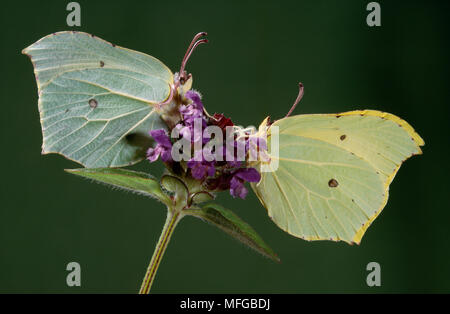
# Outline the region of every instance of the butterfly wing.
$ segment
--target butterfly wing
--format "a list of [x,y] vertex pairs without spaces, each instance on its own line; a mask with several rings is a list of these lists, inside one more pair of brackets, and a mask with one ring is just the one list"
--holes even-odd
[[134,134],[146,137],[149,130],[157,128],[164,128],[164,124],[154,109],[154,105],[168,99],[170,92],[170,85],[173,81],[173,74],[162,62],[148,55],[116,46],[89,34],[78,32],[62,32],[44,37],[22,51],[32,59],[39,93],[39,108],[43,137],[43,153],[58,153],[87,167],[116,167],[132,164],[142,159],[145,155],[145,148],[130,141],[127,135]]
[[[269,215],[280,228],[293,235],[308,240],[341,240],[351,243],[360,243],[362,236],[373,221],[380,213],[386,204],[388,197],[389,186],[403,161],[415,154],[421,154],[420,146],[425,143],[407,122],[391,114],[370,110],[332,114],[299,115],[278,120],[271,127],[268,132],[270,162],[265,165],[275,171],[263,172],[260,182],[251,185],[261,202],[267,209]],[[271,151],[271,130],[273,126],[278,126],[279,142],[279,155]],[[258,163],[259,168],[264,164]]]

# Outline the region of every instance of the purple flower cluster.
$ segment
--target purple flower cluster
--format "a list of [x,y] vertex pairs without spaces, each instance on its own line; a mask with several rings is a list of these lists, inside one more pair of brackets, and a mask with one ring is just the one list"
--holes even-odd
[[195,121],[201,121],[201,129],[203,130],[207,125],[207,120],[203,112],[203,105],[200,94],[194,91],[190,90],[185,93],[186,98],[193,102],[189,105],[180,105],[179,111],[183,119],[183,121],[175,126],[179,131],[179,134],[189,139],[192,137],[194,143],[202,139],[203,141],[201,132],[198,134],[194,132]]
[[161,159],[165,162],[172,161],[171,152],[172,148],[172,144],[165,130],[161,129],[153,130],[149,132],[157,144],[154,148],[149,148],[147,151],[147,158],[151,163],[157,160],[160,155]]
[[[253,168],[242,167],[242,162],[237,160],[236,149],[232,155],[227,150],[223,144],[222,151],[218,154],[223,156],[222,160],[209,159],[206,161],[203,150],[194,151],[194,156],[186,164],[192,177],[197,180],[201,181],[208,190],[213,191],[229,190],[231,195],[235,197],[245,198],[248,192],[244,182],[259,182],[261,177],[258,171]],[[195,91],[189,90],[185,95],[186,99],[191,103],[179,106],[179,111],[182,119],[174,128],[178,130],[180,136],[189,139],[194,144],[200,142],[201,148],[211,140],[204,137],[203,132],[195,132],[194,127],[198,128],[201,124],[201,131],[209,125],[216,125],[225,133],[225,128],[233,125],[230,119],[226,118],[221,114],[216,114],[212,117],[208,117],[204,112],[203,105],[200,94]],[[154,139],[157,144],[154,148],[149,148],[147,152],[147,159],[151,162],[156,161],[160,155],[163,162],[172,162],[171,152],[172,148],[172,143],[166,132],[163,129],[150,131],[150,134]],[[248,139],[243,139],[245,148],[244,154],[248,152],[250,144]],[[239,146],[236,137],[233,143],[235,147]]]

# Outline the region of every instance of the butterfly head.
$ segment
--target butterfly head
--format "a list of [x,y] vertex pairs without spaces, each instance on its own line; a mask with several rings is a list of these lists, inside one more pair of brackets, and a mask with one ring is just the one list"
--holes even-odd
[[169,126],[173,127],[175,122],[181,117],[177,113],[180,105],[187,105],[189,101],[184,95],[191,89],[193,81],[192,74],[187,72],[185,69],[187,63],[192,53],[200,44],[209,42],[206,38],[201,38],[208,34],[205,32],[201,32],[196,34],[189,45],[181,63],[180,71],[175,73],[173,82],[170,86],[170,93],[167,99],[164,101],[155,105],[157,112],[159,112],[162,118]]

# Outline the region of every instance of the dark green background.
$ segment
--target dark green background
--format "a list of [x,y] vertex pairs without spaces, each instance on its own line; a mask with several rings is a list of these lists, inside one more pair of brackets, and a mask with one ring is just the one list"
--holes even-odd
[[[211,43],[196,50],[188,66],[194,77],[194,87],[202,92],[208,112],[224,112],[241,125],[258,125],[268,114],[277,119],[287,113],[297,94],[297,82],[305,83],[305,96],[295,113],[328,113],[370,108],[391,112],[410,122],[425,140],[424,155],[412,158],[403,165],[392,185],[389,203],[368,231],[359,246],[330,242],[308,242],[292,237],[275,226],[252,192],[246,200],[234,200],[228,195],[220,195],[219,202],[234,211],[253,226],[281,257],[282,263],[276,264],[258,255],[214,228],[193,218],[184,219],[175,232],[156,279],[153,292],[162,293],[285,293],[318,292],[450,292],[449,207],[448,125],[449,111],[449,4],[442,1],[381,1],[382,27],[371,28],[366,25],[366,1],[136,1],[79,1],[82,9],[82,28],[66,26],[66,1],[5,2],[1,10],[1,140],[0,292],[34,292],[133,293],[137,292],[165,218],[165,208],[153,200],[90,183],[62,170],[79,166],[58,155],[40,155],[41,135],[37,105],[37,91],[31,63],[21,50],[49,33],[68,29],[86,31],[118,45],[150,54],[160,59],[175,72],[192,36],[199,31],[208,31]],[[79,289],[66,287],[66,264],[72,261],[80,262],[82,269],[82,285]],[[382,287],[371,288],[366,285],[366,265],[373,260],[381,264]],[[144,162],[135,167],[159,175],[162,167]]]

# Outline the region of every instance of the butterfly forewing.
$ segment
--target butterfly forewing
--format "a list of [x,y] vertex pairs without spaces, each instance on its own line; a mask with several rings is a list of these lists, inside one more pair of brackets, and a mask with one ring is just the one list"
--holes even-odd
[[148,55],[116,46],[89,34],[77,32],[61,32],[43,38],[23,51],[30,56],[34,66],[39,95],[39,107],[43,136],[43,153],[59,153],[88,167],[117,167],[134,163],[145,157],[145,147],[127,141],[127,135],[136,134],[146,137],[149,130],[166,127],[154,109],[154,105],[167,99],[170,93],[170,85],[173,81],[173,74],[162,62]]

